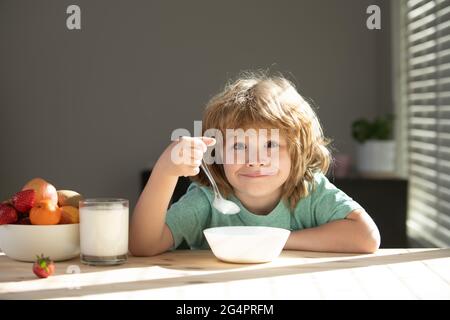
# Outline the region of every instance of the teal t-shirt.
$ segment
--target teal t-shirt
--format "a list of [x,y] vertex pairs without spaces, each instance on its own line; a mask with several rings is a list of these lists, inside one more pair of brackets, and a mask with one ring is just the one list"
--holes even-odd
[[355,201],[336,187],[320,172],[314,175],[315,189],[311,189],[309,195],[298,202],[293,213],[282,199],[275,208],[267,215],[257,215],[247,210],[236,196],[232,195],[229,199],[237,204],[241,210],[237,215],[224,215],[212,206],[214,195],[212,190],[208,187],[193,183],[189,187],[186,193],[175,203],[169,209],[166,216],[166,223],[171,231],[174,239],[174,245],[173,249],[179,246],[184,239],[192,249],[208,249],[209,246],[203,234],[203,230],[211,227],[232,226],[266,226],[284,228],[292,231],[315,227],[334,220],[343,219],[352,211],[362,207]]

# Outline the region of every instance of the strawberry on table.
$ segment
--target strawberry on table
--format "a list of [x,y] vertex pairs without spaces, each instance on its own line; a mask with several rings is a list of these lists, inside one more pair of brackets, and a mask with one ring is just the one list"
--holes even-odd
[[32,268],[33,273],[40,278],[46,278],[51,275],[54,274],[55,270],[55,265],[53,261],[48,257],[44,257],[43,253],[41,256],[37,256],[37,259]]
[[35,190],[31,189],[27,189],[29,190],[25,190],[17,192],[12,198],[12,203],[16,210],[23,213],[27,212],[34,206],[35,202],[36,194]]
[[16,223],[18,219],[18,215],[16,210],[11,206],[7,204],[0,204],[0,225]]

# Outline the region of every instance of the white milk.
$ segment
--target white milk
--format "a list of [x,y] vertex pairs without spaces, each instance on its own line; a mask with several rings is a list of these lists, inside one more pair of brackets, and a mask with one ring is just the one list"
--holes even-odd
[[128,231],[129,219],[128,208],[120,204],[108,204],[94,207],[80,207],[80,240],[81,254],[86,255],[100,257],[107,257],[127,254],[128,250]]

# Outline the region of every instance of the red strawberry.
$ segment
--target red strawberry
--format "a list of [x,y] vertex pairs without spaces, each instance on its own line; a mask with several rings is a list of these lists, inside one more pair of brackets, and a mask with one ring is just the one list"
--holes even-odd
[[15,223],[18,219],[18,215],[16,211],[12,206],[5,204],[0,204],[0,225],[9,224]]
[[37,256],[37,260],[33,265],[32,269],[33,273],[39,277],[40,278],[46,278],[51,275],[54,274],[55,270],[55,265],[53,261],[48,257],[44,257],[43,253],[42,255],[41,253],[41,257]]
[[13,205],[17,211],[22,212],[22,213],[27,212],[34,206],[36,194],[35,190],[31,189],[27,189],[29,190],[25,190],[17,192],[12,198]]

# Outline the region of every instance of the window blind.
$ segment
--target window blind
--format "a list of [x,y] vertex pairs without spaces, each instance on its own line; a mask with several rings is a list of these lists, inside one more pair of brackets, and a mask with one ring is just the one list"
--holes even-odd
[[406,157],[410,187],[409,188],[408,219],[407,223],[408,233],[413,239],[426,246],[450,247],[450,0],[402,0],[403,27],[402,36],[403,52],[401,56],[406,57],[403,79],[404,83],[405,104],[407,121],[406,129],[407,153]]

